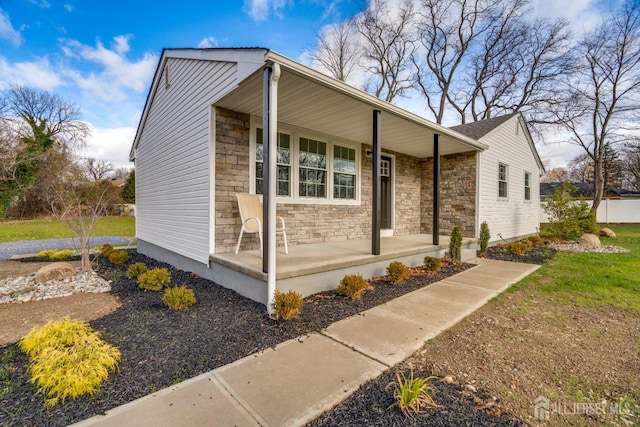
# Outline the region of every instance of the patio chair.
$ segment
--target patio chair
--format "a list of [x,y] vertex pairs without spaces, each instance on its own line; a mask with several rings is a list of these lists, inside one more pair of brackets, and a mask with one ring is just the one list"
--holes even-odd
[[[262,208],[259,196],[245,193],[236,193],[242,226],[235,251],[236,255],[238,253],[242,238],[244,233],[258,233],[260,241],[260,252],[262,257],[263,237],[263,221]],[[279,223],[276,227],[276,233],[280,233],[283,235],[285,254],[288,254],[288,246],[284,218],[277,216]]]

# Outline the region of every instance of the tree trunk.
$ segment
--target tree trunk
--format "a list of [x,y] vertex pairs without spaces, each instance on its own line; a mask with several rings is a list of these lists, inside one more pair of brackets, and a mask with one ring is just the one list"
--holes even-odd
[[591,210],[596,213],[604,194],[604,177],[602,163],[601,159],[596,159],[594,162],[594,198]]
[[83,239],[81,247],[81,268],[83,273],[90,273],[93,271],[92,269],[90,257],[90,251],[89,242]]

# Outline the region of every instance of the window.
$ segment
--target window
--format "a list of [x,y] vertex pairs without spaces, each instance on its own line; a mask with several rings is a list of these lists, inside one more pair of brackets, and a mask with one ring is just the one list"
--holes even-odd
[[[277,162],[277,196],[290,196],[290,157],[291,150],[290,135],[282,133],[278,133]],[[263,132],[261,128],[256,128],[256,163],[255,167],[256,187],[256,194],[263,194],[263,163],[264,159],[263,146]]]
[[525,172],[524,177],[524,191],[525,197],[524,195],[525,200],[531,200],[531,189],[530,185],[531,179],[531,174],[527,172]]
[[327,154],[327,144],[324,142],[306,138],[300,138],[299,143],[299,154],[298,158],[299,170],[299,197],[305,197],[322,198],[326,197],[326,192],[327,164],[326,160]]
[[356,163],[355,159],[356,153],[355,149],[350,148],[337,145],[334,145],[333,168],[333,197],[336,199],[355,199],[356,177]]
[[506,198],[508,193],[507,171],[508,173],[507,165],[499,164],[498,185],[499,183],[499,197]]

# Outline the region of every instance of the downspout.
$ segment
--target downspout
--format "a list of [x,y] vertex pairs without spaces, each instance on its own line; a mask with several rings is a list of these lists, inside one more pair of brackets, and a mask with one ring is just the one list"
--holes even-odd
[[278,82],[281,72],[279,64],[275,63],[264,69],[263,106],[263,144],[265,151],[267,166],[264,170],[263,213],[264,222],[263,227],[263,255],[263,271],[267,273],[267,295],[266,302],[268,314],[272,316],[274,312],[272,306],[276,289],[276,188],[277,166],[277,104]]

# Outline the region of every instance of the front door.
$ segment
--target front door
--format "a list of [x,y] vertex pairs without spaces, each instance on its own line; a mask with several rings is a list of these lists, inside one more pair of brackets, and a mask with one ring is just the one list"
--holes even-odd
[[383,156],[381,158],[381,171],[380,169],[381,177],[381,229],[392,229],[393,224],[392,219],[393,212],[392,183],[392,158]]

